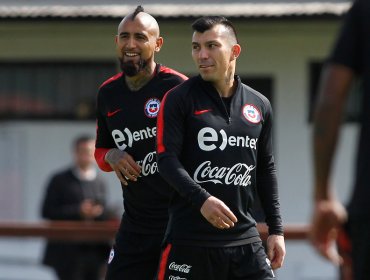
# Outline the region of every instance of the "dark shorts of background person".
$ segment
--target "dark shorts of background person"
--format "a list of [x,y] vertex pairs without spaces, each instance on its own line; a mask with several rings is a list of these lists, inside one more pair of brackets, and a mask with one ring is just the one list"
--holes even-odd
[[90,243],[82,244],[75,244],[72,242],[62,243],[64,242],[49,242],[49,246],[47,248],[43,262],[46,265],[53,267],[57,275],[59,280],[79,280],[83,279],[96,280],[100,280],[102,275],[104,275],[105,266],[109,249],[109,244],[88,244]]
[[[350,217],[349,222],[345,226],[343,235],[348,234],[347,244],[341,240],[341,234],[339,234],[338,245],[338,251],[344,250],[349,255],[351,260],[349,262],[351,269],[353,277],[351,280],[366,280],[370,279],[370,221],[365,219],[362,220],[358,219],[355,220]],[[347,263],[347,269],[348,267],[348,259],[344,253],[344,269]],[[344,278],[345,274],[342,267],[342,279],[346,280],[351,278]],[[343,252],[339,252],[342,254],[343,256]]]
[[339,274],[339,280],[353,280],[352,255],[352,245],[349,236],[348,227],[348,223],[347,223],[338,231],[337,242],[338,253],[342,256],[343,260],[343,264],[339,267],[340,276]]
[[242,246],[226,247],[202,247],[181,245],[169,244],[162,251],[156,280],[175,280],[179,279],[196,280],[222,280],[226,279],[230,280],[243,279],[263,280],[276,279],[266,255],[262,242],[254,242]]
[[142,234],[130,232],[120,232],[115,244],[111,250],[108,262],[108,268],[105,280],[153,280],[157,271],[161,249],[161,245],[163,241],[163,234],[153,235]]

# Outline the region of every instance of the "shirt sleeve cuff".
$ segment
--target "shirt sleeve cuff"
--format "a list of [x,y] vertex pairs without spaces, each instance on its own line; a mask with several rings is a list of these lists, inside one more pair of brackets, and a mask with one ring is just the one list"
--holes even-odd
[[96,148],[94,154],[96,161],[100,169],[106,172],[110,172],[113,171],[113,170],[109,164],[105,161],[105,157],[106,153],[111,149],[107,148]]

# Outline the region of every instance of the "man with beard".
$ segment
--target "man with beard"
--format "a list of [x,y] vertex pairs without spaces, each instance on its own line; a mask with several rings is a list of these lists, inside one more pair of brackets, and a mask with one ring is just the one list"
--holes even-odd
[[134,12],[126,16],[118,26],[118,32],[115,39],[120,65],[122,72],[104,82],[100,88],[97,98],[97,133],[95,157],[100,168],[105,171],[114,171],[121,182],[125,209],[115,241],[109,257],[106,280],[129,279],[144,280],[153,279],[158,265],[161,245],[168,219],[168,205],[170,189],[166,182],[160,177],[157,169],[155,148],[156,126],[156,119],[162,97],[167,91],[181,83],[187,78],[183,75],[171,69],[156,63],[154,59],[155,53],[160,51],[164,40],[160,35],[158,23],[152,16],[144,12],[142,7],[138,6]]

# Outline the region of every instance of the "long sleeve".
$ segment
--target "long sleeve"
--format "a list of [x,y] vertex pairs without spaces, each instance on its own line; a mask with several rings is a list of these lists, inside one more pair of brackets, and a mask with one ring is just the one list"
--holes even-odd
[[[45,195],[44,200],[42,206],[42,217],[47,219],[54,220],[81,220],[80,211],[80,198],[74,197],[67,197],[69,188],[68,184],[68,180],[66,180],[66,175],[57,175],[52,178],[47,186]],[[68,203],[64,202],[68,199]]]
[[257,173],[257,189],[266,218],[266,222],[269,228],[269,234],[275,234],[282,235],[283,233],[282,221],[280,213],[280,205],[279,201],[277,177],[273,154],[272,141],[272,110],[268,103],[266,105],[268,109],[264,121],[263,128],[259,139]]
[[193,180],[179,160],[181,155],[184,135],[184,126],[183,122],[185,117],[184,106],[180,103],[181,99],[172,98],[171,90],[164,98],[158,118],[157,123],[157,147],[158,165],[159,171],[162,176],[177,192],[194,206],[199,209],[200,209],[204,202],[210,195],[209,193]]
[[108,151],[112,148],[116,147],[109,132],[103,113],[103,108],[104,106],[101,89],[98,94],[97,101],[96,124],[96,137],[95,150],[94,154],[97,164],[102,171],[108,172],[113,171],[111,167],[105,160],[105,156]]

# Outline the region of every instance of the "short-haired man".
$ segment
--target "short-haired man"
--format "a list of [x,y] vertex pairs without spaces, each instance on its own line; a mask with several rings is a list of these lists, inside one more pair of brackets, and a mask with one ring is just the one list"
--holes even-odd
[[[235,73],[236,62],[241,50],[234,27],[225,17],[201,17],[193,23],[192,56],[200,75],[190,79],[167,93],[164,99],[157,122],[157,150],[159,170],[161,174],[171,185],[175,191],[170,204],[170,218],[165,240],[167,246],[163,249],[157,279],[275,279],[273,269],[281,267],[285,254],[285,249],[272,144],[272,110],[269,102],[262,94],[243,84]],[[250,211],[257,192],[261,200],[270,234],[267,241],[268,250],[267,257]]]
[[[73,140],[72,146],[73,164],[65,169],[57,172],[51,177],[46,189],[42,205],[42,217],[49,220],[95,221],[99,221],[111,219],[111,214],[107,206],[107,193],[108,187],[105,182],[97,171],[94,158],[94,148],[95,138],[89,135],[81,135]],[[43,260],[44,264],[53,268],[59,280],[100,280],[106,265],[106,257],[110,248],[109,242],[93,241],[81,241],[77,242],[59,241],[50,240],[47,243]]]

